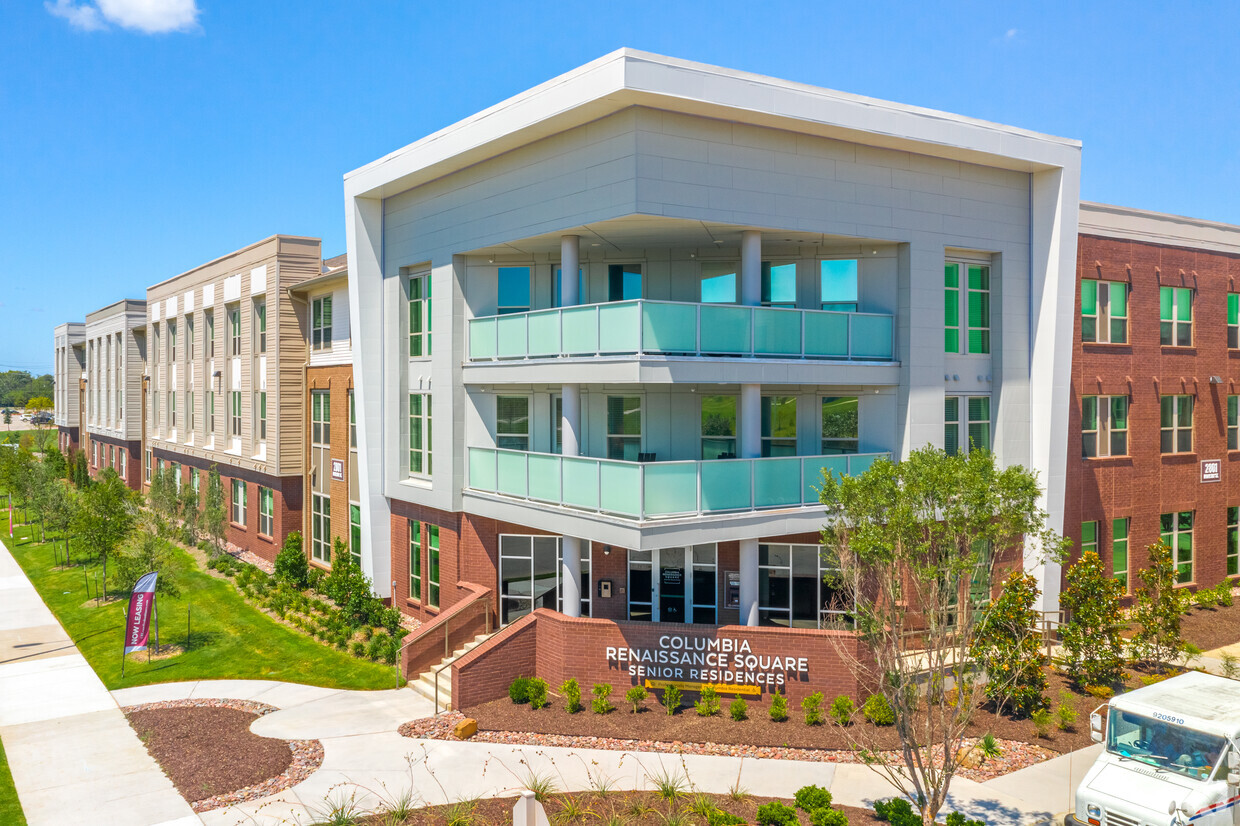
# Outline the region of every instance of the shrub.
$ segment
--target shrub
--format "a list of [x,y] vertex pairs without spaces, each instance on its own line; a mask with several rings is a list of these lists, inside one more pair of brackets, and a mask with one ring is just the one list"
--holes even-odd
[[895,714],[890,704],[882,694],[872,694],[865,702],[862,707],[862,713],[872,724],[880,726],[889,726],[895,724]]
[[1061,605],[1072,617],[1060,629],[1068,670],[1076,675],[1079,682],[1085,685],[1111,684],[1119,679],[1125,663],[1124,641],[1120,634],[1123,624],[1120,611],[1120,600],[1123,595],[1123,586],[1106,571],[1096,553],[1089,551],[1077,563],[1069,568],[1066,574],[1067,585],[1061,598]]
[[848,695],[841,695],[834,700],[830,708],[830,716],[839,726],[848,726],[851,722],[853,716],[855,712],[855,706],[853,700]]
[[664,690],[661,700],[668,716],[673,716],[680,707],[682,698],[682,692],[680,688],[674,684],[669,684]]
[[371,637],[368,646],[367,653],[370,659],[377,660],[383,658],[392,641],[390,637],[385,633],[380,633]]
[[1149,566],[1138,571],[1142,585],[1136,590],[1136,603],[1131,617],[1141,626],[1131,641],[1142,659],[1155,663],[1174,662],[1184,649],[1181,633],[1181,613],[1178,596],[1175,590],[1176,568],[1169,548],[1161,542],[1148,546]]
[[693,704],[699,716],[713,716],[719,714],[721,710],[721,705],[717,691],[712,685],[705,685],[700,692],[700,699]]
[[772,801],[758,807],[756,815],[756,823],[760,826],[798,826],[799,820],[795,809],[777,801]]
[[578,681],[574,678],[570,678],[563,683],[560,687],[560,692],[566,702],[565,708],[568,713],[573,714],[577,713],[582,710],[581,695],[581,690]]
[[821,724],[823,720],[823,716],[821,706],[823,699],[823,694],[819,691],[812,694],[801,701],[801,706],[803,710],[806,724],[812,726]]
[[985,826],[985,821],[968,819],[965,815],[959,812],[951,812],[946,817],[945,822],[946,826]]
[[1068,731],[1074,728],[1078,716],[1075,707],[1073,694],[1065,689],[1060,691],[1059,698],[1059,703],[1055,711],[1056,722],[1059,730]]
[[1193,601],[1198,608],[1205,609],[1212,609],[1216,608],[1218,603],[1217,592],[1212,588],[1201,588],[1193,595]]
[[785,696],[776,691],[772,696],[769,714],[771,720],[777,722],[781,722],[787,719],[787,702]]
[[1024,715],[1044,705],[1047,682],[1036,629],[1042,617],[1033,609],[1040,592],[1034,577],[1018,569],[1005,580],[1002,591],[979,623],[970,652],[986,672],[988,679],[985,686],[986,697],[1001,711],[1009,707],[1017,714]]
[[537,710],[549,704],[547,693],[548,687],[546,681],[541,678],[532,678],[528,684],[528,693],[529,703],[532,708]]
[[709,813],[706,817],[707,826],[743,826],[747,822],[739,816],[717,809]]
[[375,632],[374,629],[371,625],[365,625],[360,628],[363,639],[369,643]]
[[289,534],[277,556],[274,565],[274,573],[277,580],[300,590],[308,586],[309,565],[302,546],[302,538],[299,532],[295,531]]
[[811,826],[848,826],[849,821],[847,815],[842,811],[823,808],[810,812],[810,819]]
[[1049,734],[1051,726],[1051,714],[1049,710],[1045,708],[1037,708],[1030,715],[1030,719],[1034,726],[1036,735],[1041,738],[1046,738]]
[[641,685],[635,685],[628,690],[625,695],[626,701],[632,705],[632,712],[637,714],[641,705],[648,697],[648,691]]
[[366,655],[366,645],[360,641],[352,642],[351,648],[351,652],[354,657],[361,658]]
[[743,698],[737,697],[730,703],[729,712],[732,720],[739,722],[747,719],[747,703]]
[[816,785],[807,785],[798,790],[795,794],[795,802],[797,808],[807,812],[811,812],[829,807],[833,799],[831,793],[825,789]]
[[390,666],[395,665],[399,656],[400,648],[400,641],[395,638],[388,638],[388,643],[383,653],[383,659],[384,663]]
[[611,684],[602,683],[593,685],[591,706],[594,713],[601,714],[606,714],[613,710],[614,706],[610,703],[608,699],[612,692],[612,688]]
[[1221,666],[1223,675],[1229,679],[1236,679],[1240,674],[1240,661],[1235,655],[1228,652],[1223,652],[1221,660]]
[[1104,700],[1109,700],[1114,694],[1113,689],[1108,686],[1091,685],[1087,685],[1084,690],[1093,697]]
[[909,802],[902,798],[895,798],[885,802],[881,801],[876,802],[874,806],[876,816],[879,820],[888,822],[896,826],[921,826],[922,820],[913,810]]
[[1216,586],[1216,599],[1219,605],[1223,607],[1231,607],[1233,603],[1232,587],[1233,581],[1225,579]]
[[513,680],[509,687],[508,693],[511,701],[515,704],[525,704],[529,702],[530,682],[529,678],[519,676]]

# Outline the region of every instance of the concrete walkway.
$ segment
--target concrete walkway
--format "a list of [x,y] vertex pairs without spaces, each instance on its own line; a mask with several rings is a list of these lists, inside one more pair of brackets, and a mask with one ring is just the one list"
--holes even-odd
[[42,600],[6,547],[0,544],[0,733],[21,804],[30,826],[60,826],[67,823],[186,826],[202,823],[147,752],[111,696]]
[[989,781],[986,787],[1013,797],[1034,802],[1057,813],[1067,813],[1074,809],[1076,788],[1103,749],[1102,744],[1096,744]]

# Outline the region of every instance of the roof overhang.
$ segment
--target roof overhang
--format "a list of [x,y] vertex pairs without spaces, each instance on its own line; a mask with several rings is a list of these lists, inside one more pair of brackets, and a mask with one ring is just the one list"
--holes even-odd
[[1240,226],[1169,214],[1099,203],[1081,202],[1079,218],[1079,233],[1163,245],[1209,250],[1240,255]]

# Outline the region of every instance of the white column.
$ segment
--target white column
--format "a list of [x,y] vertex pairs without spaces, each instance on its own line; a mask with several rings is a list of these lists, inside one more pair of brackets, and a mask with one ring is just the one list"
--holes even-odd
[[[570,617],[580,617],[581,590],[580,581],[582,539],[576,537],[562,536],[562,546],[561,579],[563,592],[562,601],[562,613]],[[580,456],[580,389],[578,384],[562,385],[561,404],[562,454],[568,456]],[[570,306],[579,303],[578,286],[578,273],[580,266],[579,236],[564,235],[561,244],[561,273],[560,286],[561,306]]]
[[581,549],[584,541],[576,537],[562,536],[562,556],[561,579],[563,592],[562,599],[562,613],[569,617],[579,617],[581,604]]
[[741,539],[739,545],[740,596],[740,609],[739,624],[756,627],[759,623],[758,600],[758,539]]
[[741,239],[740,303],[749,306],[758,306],[761,301],[762,232],[754,230],[742,231]]
[[[761,384],[742,384],[738,414],[740,430],[740,458],[753,459],[761,457]],[[740,539],[739,567],[740,577],[740,625],[758,626],[758,540],[754,539]],[[758,230],[742,231],[741,243],[740,304],[757,307],[761,302],[762,234]]]
[[578,279],[577,275],[580,268],[580,255],[579,236],[566,235],[561,238],[561,279],[560,290],[562,306],[569,306],[578,304],[580,300],[578,293]]

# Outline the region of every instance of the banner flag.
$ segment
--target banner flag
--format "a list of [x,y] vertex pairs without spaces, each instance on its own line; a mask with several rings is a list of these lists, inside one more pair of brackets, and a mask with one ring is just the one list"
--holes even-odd
[[154,602],[157,572],[151,572],[141,577],[132,589],[129,605],[124,650],[125,654],[142,650],[148,645],[152,607]]

